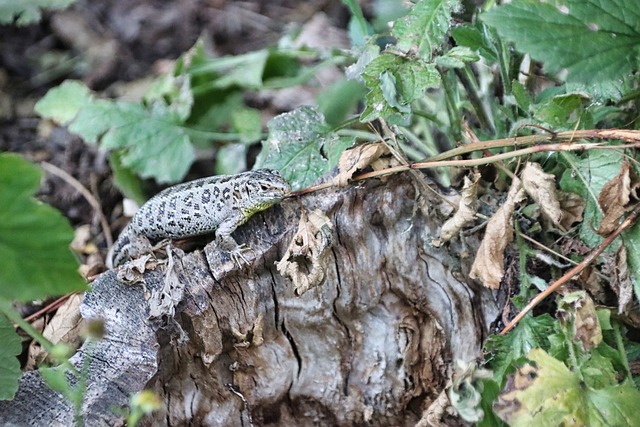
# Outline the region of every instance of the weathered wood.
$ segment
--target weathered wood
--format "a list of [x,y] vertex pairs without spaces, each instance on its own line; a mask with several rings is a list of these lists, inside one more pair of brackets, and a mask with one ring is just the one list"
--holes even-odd
[[[437,207],[442,201],[429,193],[416,197],[416,187],[408,176],[396,176],[384,183],[372,180],[360,186],[322,192],[286,202],[254,217],[236,233],[238,242],[247,242],[253,250],[248,256],[250,266],[239,269],[213,246],[175,257],[173,289],[175,315],[148,320],[150,299],[145,301],[143,287],[120,284],[111,271],[98,279],[82,305],[84,318],[105,318],[108,336],[93,347],[85,414],[88,426],[115,425],[122,420],[109,407],[127,405],[128,394],[148,387],[158,392],[167,407],[144,422],[150,425],[242,426],[253,425],[414,425],[447,383],[453,360],[475,360],[496,312],[491,292],[469,285],[451,247],[435,248],[430,244],[442,222]],[[282,277],[273,265],[284,253],[295,231],[302,210],[319,209],[333,221],[333,244],[326,257],[324,283],[297,297],[290,280]],[[68,405],[37,381],[37,374],[27,375],[15,401],[0,403],[5,425],[53,425],[54,419],[69,426],[74,416]],[[152,292],[165,287],[163,268],[146,274],[147,289]],[[78,364],[88,351],[87,344],[73,359]]]

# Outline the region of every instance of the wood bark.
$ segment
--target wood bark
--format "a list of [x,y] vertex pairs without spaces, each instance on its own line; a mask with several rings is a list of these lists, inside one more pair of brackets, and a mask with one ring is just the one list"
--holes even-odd
[[[290,200],[257,215],[235,233],[237,241],[249,244],[248,265],[239,268],[212,245],[185,254],[176,250],[169,283],[166,278],[167,266],[145,272],[146,286],[121,284],[112,270],[98,278],[80,308],[84,319],[104,319],[108,335],[101,341],[84,345],[72,360],[78,365],[90,358],[87,393],[82,411],[88,426],[123,425],[123,420],[112,408],[126,406],[131,393],[147,388],[159,393],[166,408],[143,420],[146,425],[248,426],[348,426],[353,425],[414,426],[448,383],[454,360],[471,361],[479,356],[482,342],[498,312],[491,292],[465,280],[468,260],[460,258],[461,249],[453,245],[436,248],[432,244],[444,219],[440,212],[442,197],[424,190],[409,176],[394,176],[385,182],[374,180],[341,189],[329,190]],[[320,261],[324,278],[320,284],[297,296],[291,279],[281,276],[273,264],[283,256],[297,228],[301,213],[318,209],[332,221],[331,246]],[[46,388],[36,372],[25,374],[15,401],[0,403],[5,425],[72,425],[74,412],[62,397]],[[164,316],[149,318],[151,302],[162,288]],[[442,422],[459,423],[453,417]]]

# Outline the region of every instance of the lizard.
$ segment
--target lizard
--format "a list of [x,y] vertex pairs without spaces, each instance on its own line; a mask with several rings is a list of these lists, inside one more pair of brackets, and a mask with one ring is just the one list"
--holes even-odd
[[289,185],[279,172],[267,168],[233,175],[222,175],[203,178],[169,187],[154,196],[142,205],[122,232],[107,255],[107,266],[111,268],[119,266],[130,260],[150,251],[153,243],[165,239],[181,239],[214,232],[220,248],[229,252],[233,260],[237,263],[239,258],[243,260],[242,251],[249,249],[244,245],[239,245],[231,235],[237,227],[246,222],[252,215],[277,203],[290,194],[291,190]]

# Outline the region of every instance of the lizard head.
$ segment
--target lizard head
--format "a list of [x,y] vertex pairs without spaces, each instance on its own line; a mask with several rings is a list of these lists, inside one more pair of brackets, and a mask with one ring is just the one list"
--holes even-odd
[[250,206],[245,208],[245,212],[250,215],[256,212],[261,211],[280,201],[288,195],[291,191],[290,186],[277,170],[260,169],[253,171],[247,172],[247,180],[245,187],[250,199]]

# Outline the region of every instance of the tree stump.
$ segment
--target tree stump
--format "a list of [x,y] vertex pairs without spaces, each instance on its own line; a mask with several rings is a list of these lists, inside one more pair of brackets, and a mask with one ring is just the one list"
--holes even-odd
[[[235,233],[236,240],[249,245],[248,266],[236,267],[228,257],[210,245],[186,254],[175,250],[170,268],[165,264],[145,273],[146,286],[121,284],[112,270],[99,277],[81,308],[84,319],[104,319],[107,337],[91,345],[86,342],[72,360],[78,367],[90,356],[88,387],[83,410],[87,426],[122,425],[124,419],[112,409],[126,406],[130,394],[148,387],[160,395],[166,407],[142,422],[149,425],[248,426],[352,426],[414,426],[448,383],[454,360],[471,361],[477,358],[490,324],[498,314],[492,293],[465,280],[469,260],[459,258],[453,245],[437,248],[432,245],[444,218],[438,211],[444,201],[433,193],[422,190],[408,174],[339,189],[322,191],[287,201],[253,217]],[[45,386],[37,373],[26,373],[15,401],[0,403],[5,425],[71,425],[74,418],[70,405]],[[303,213],[322,212],[331,222],[318,233],[326,237],[326,249],[315,262],[298,255],[288,257],[300,267],[300,275],[314,274],[316,285],[300,295],[291,279],[280,274],[274,264],[285,255]]]

